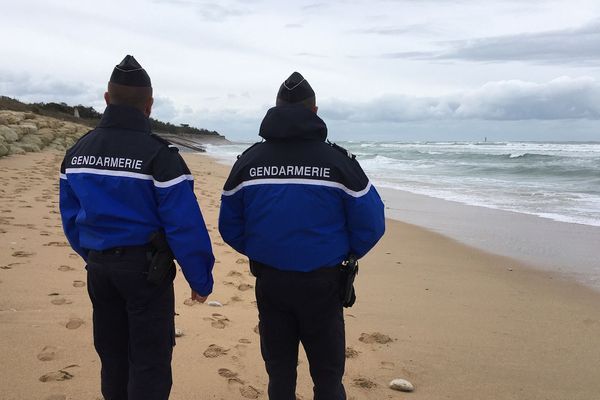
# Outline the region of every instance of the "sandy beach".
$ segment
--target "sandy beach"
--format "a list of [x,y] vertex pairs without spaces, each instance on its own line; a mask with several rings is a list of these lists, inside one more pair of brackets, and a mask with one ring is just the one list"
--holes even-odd
[[[414,225],[388,220],[386,235],[362,263],[357,282],[358,303],[346,312],[348,358],[345,382],[349,399],[425,399],[521,399],[592,400],[600,398],[600,293],[545,272],[540,272],[511,259],[485,253]],[[63,234],[58,209],[58,171],[63,152],[51,149],[39,152],[0,157],[0,399],[99,400],[99,362],[92,343],[91,305],[86,291],[86,274],[82,260],[70,249]],[[259,351],[253,277],[249,274],[247,260],[222,242],[217,227],[220,191],[229,169],[205,155],[183,154],[195,177],[196,193],[210,232],[217,261],[214,271],[215,289],[209,299],[221,302],[223,307],[184,303],[190,291],[180,272],[176,279],[176,325],[184,334],[178,338],[173,360],[174,380],[172,400],[211,399],[266,399],[267,378]],[[313,398],[306,360],[303,355],[299,366],[298,399]],[[394,378],[409,379],[417,388],[412,394],[392,391],[386,385]]]

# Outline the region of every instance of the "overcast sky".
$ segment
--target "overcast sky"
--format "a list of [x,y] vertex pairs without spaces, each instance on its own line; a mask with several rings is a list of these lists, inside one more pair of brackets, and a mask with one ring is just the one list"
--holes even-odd
[[486,136],[490,140],[600,140],[600,0],[549,1],[389,0],[290,1],[107,0],[101,1],[65,0],[2,0],[0,16],[0,94],[31,102],[54,101],[95,106],[101,112],[104,107],[102,96],[112,69],[127,54],[133,54],[151,75],[155,96],[154,116],[163,120],[216,130],[232,139],[255,139],[262,117],[273,104],[280,83],[294,71],[300,71],[316,90],[320,116],[327,122],[332,140],[479,140]]

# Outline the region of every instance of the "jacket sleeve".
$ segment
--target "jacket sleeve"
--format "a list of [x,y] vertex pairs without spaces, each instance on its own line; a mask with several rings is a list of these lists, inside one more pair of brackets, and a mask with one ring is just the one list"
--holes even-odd
[[245,229],[243,195],[243,189],[233,193],[228,193],[226,190],[221,197],[221,204],[219,218],[219,231],[224,241],[234,249],[240,253],[245,255],[245,237],[244,235]]
[[367,252],[371,250],[383,235],[385,230],[385,226],[384,205],[376,189],[371,183],[357,161],[353,158],[344,163],[344,178],[346,186],[353,189],[346,192],[344,196],[344,202],[346,217],[346,225],[348,232],[350,247],[350,251],[359,258],[363,257]]
[[382,201],[374,186],[372,186],[370,182],[364,191],[365,193],[358,196],[346,195],[345,200],[345,207],[347,226],[351,252],[359,258],[363,257],[367,252],[371,250],[383,235],[385,230],[384,206]]
[[76,223],[76,218],[80,211],[80,204],[69,184],[65,170],[63,160],[63,165],[61,165],[59,188],[59,206],[63,229],[66,237],[72,248],[86,261],[87,261],[88,252],[80,246],[79,230]]
[[163,147],[154,161],[153,170],[154,185],[158,204],[158,212],[169,244],[191,288],[203,296],[207,296],[212,292],[213,284],[212,269],[215,261],[210,240],[202,214],[193,190],[193,178],[186,164],[176,150]]

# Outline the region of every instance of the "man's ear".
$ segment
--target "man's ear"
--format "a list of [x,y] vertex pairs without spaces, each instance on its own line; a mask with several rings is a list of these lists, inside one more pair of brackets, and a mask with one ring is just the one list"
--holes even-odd
[[107,107],[110,103],[110,96],[108,91],[104,93],[104,97]]
[[149,97],[151,98],[147,101],[144,111],[144,112],[147,118],[148,117],[151,115],[152,105],[153,107],[153,101],[154,101],[153,97]]

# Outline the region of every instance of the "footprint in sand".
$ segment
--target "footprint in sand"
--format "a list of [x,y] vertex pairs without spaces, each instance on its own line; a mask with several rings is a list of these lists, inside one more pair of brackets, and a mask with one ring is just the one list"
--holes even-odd
[[384,369],[393,370],[395,367],[395,363],[391,362],[383,361],[379,364],[381,364],[381,368]]
[[231,297],[230,300],[232,302],[242,302],[243,300],[243,299],[236,295],[236,296]]
[[235,283],[230,281],[222,281],[222,284],[226,286],[235,286]]
[[74,280],[72,285],[74,286],[72,287],[77,287],[77,288],[81,287],[85,287],[86,285],[87,284],[83,281],[78,280]]
[[62,265],[57,268],[58,270],[63,272],[72,271],[75,269],[67,265]]
[[191,298],[187,298],[189,299],[184,300],[183,304],[187,306],[194,306],[198,304],[202,304],[200,302]]
[[36,253],[31,252],[21,251],[16,251],[11,255],[14,257],[30,257],[34,255]]
[[233,270],[231,271],[226,275],[229,277],[238,277],[242,276],[242,273]]
[[260,334],[259,331],[259,325],[256,325],[253,330],[255,332],[253,333]]
[[253,285],[245,283],[241,283],[243,284],[238,285],[237,289],[241,291],[245,291],[249,290],[253,288]]
[[359,352],[351,347],[346,347],[345,352],[345,357],[348,359],[356,358],[359,356]]
[[84,323],[84,321],[82,319],[78,318],[71,318],[67,323],[65,326],[68,329],[72,329],[70,330],[76,329],[83,325]]
[[242,385],[246,382],[243,381],[239,378],[237,373],[230,370],[226,368],[221,368],[218,370],[218,374],[228,380],[228,383],[237,383]]
[[54,395],[50,395],[43,399],[46,400],[65,400],[67,399],[66,395],[62,394],[52,394]]
[[240,343],[245,344],[249,344],[252,342],[248,339],[242,338],[237,341]]
[[248,385],[240,388],[240,394],[245,398],[252,399],[256,399],[261,395],[261,391],[260,391],[252,386]]
[[375,332],[370,334],[362,333],[358,340],[364,343],[375,343],[384,344],[394,341],[390,337],[384,334],[377,332]]
[[226,354],[229,350],[223,348],[217,345],[213,344],[212,344],[204,351],[203,355],[208,358],[214,358],[219,357]]
[[378,386],[377,385],[376,383],[367,378],[361,377],[353,379],[353,384],[354,386],[366,389],[372,389]]
[[56,355],[56,353],[58,350],[56,347],[52,346],[45,346],[42,350],[37,356],[38,360],[43,361],[50,361],[55,359]]
[[43,375],[38,379],[42,382],[62,381],[71,379],[75,376],[69,372],[63,369],[56,371]]
[[63,241],[61,242],[54,241],[44,244],[44,246],[49,246],[62,247],[66,247],[70,246],[69,243]]
[[248,260],[247,259],[239,258],[241,259],[237,259],[236,262],[238,264],[248,264]]
[[230,320],[226,317],[222,315],[217,313],[213,313],[212,316],[211,321],[212,319],[211,326],[214,328],[220,329],[224,329],[228,324]]
[[52,300],[51,299],[51,303],[55,305],[60,305],[69,304],[73,303],[71,301],[64,298],[56,298]]

